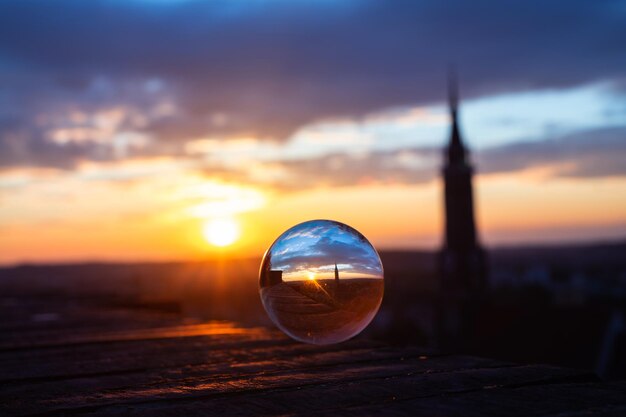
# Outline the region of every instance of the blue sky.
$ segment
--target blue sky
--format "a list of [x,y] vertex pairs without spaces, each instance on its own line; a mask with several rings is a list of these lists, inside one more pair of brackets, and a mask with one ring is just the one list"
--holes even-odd
[[281,235],[270,249],[271,262],[270,269],[283,271],[283,276],[285,280],[295,279],[304,280],[308,279],[308,273],[314,273],[316,277],[329,278],[334,277],[334,269],[336,263],[341,277],[373,277],[382,278],[383,274],[381,261],[376,251],[363,235],[348,226],[336,222],[325,220],[313,220],[292,227]]

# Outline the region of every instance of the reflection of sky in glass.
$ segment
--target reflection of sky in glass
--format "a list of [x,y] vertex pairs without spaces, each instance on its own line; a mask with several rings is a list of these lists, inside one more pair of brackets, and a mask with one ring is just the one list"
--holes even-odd
[[271,270],[283,270],[283,280],[307,279],[309,273],[313,273],[317,279],[334,278],[335,262],[338,268],[341,279],[362,277],[371,278],[384,278],[381,263],[377,253],[370,243],[357,231],[346,225],[328,220],[314,220],[297,225],[280,236],[271,249]]

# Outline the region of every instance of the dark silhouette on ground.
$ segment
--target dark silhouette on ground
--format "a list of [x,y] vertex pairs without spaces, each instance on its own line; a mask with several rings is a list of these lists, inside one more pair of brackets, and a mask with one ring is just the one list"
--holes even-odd
[[[552,247],[492,248],[489,256],[491,313],[482,322],[486,334],[496,334],[474,347],[473,354],[527,363],[546,363],[597,370],[603,343],[616,311],[623,314],[626,302],[626,241],[610,243]],[[64,311],[82,303],[133,312],[139,317],[159,315],[165,323],[168,317],[179,317],[238,321],[246,325],[271,325],[262,307],[258,291],[258,269],[260,258],[199,262],[125,264],[29,265],[0,268],[0,303],[11,306],[11,314],[21,317],[33,327],[52,328]],[[431,345],[433,332],[433,312],[438,286],[435,252],[380,252],[385,269],[385,295],[378,315],[360,337],[382,339],[389,343]],[[622,377],[626,375],[624,337],[622,332],[615,344],[622,347],[611,354],[616,358],[604,376]],[[23,329],[2,327],[4,332],[19,332]],[[94,323],[106,327],[95,318]]]

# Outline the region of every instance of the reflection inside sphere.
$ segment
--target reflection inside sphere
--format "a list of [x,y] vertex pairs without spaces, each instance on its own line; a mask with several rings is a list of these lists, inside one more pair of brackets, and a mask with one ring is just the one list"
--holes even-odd
[[297,340],[310,343],[323,344],[337,343],[351,338],[363,330],[374,317],[381,303],[384,291],[383,268],[377,252],[365,237],[350,226],[330,220],[313,220],[295,226],[283,233],[266,252],[260,271],[260,293],[263,304],[272,321],[283,331]]

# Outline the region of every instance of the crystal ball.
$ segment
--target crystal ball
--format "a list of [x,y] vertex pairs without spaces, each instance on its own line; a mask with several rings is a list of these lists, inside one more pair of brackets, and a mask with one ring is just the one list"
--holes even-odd
[[273,323],[285,333],[298,341],[315,344],[329,344],[342,342],[360,333],[372,320],[380,307],[384,291],[384,280],[383,267],[377,251],[363,235],[348,225],[333,220],[312,220],[293,226],[277,238],[264,255],[260,270],[260,294],[263,305]]

